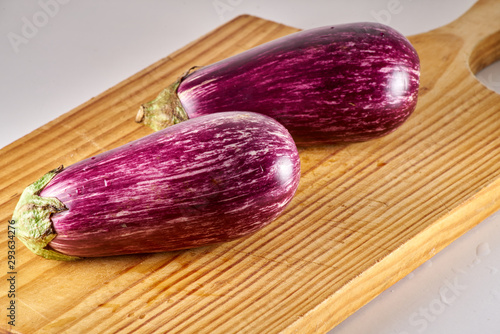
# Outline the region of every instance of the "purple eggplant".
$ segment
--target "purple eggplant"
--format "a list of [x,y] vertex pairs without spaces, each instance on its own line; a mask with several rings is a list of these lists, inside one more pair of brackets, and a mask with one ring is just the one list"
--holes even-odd
[[141,106],[136,118],[136,122],[143,122],[156,131],[185,120],[212,113],[236,110],[255,111],[269,116],[277,120],[289,130],[298,145],[360,141],[376,138],[390,133],[402,124],[416,107],[419,84],[420,68],[419,58],[414,48],[404,36],[390,27],[375,23],[357,23],[334,26],[329,26],[298,32],[259,46],[208,66],[189,71],[159,94],[156,99]]
[[298,186],[300,174],[300,162],[296,146],[288,131],[278,122],[266,116],[249,112],[226,112],[199,117],[165,129],[120,147],[81,161],[66,168],[58,168],[48,173],[24,191],[14,213],[19,238],[34,252],[47,258],[65,260],[80,258],[139,253],[159,252],[190,248],[231,240],[253,233],[275,219],[291,200]]

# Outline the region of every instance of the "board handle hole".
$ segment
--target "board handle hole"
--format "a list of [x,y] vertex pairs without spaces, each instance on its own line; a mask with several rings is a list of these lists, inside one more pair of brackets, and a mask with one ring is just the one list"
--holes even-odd
[[500,61],[496,61],[483,69],[477,73],[476,72],[476,77],[483,85],[499,94],[500,94]]
[[479,42],[474,49],[469,58],[469,65],[471,70],[479,81],[488,88],[500,94],[500,31],[499,31],[490,35]]

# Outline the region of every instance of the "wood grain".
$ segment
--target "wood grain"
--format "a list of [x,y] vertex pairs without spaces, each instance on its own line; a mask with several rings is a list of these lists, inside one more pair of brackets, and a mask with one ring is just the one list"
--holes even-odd
[[[1,331],[21,333],[318,333],[327,331],[500,207],[500,96],[484,87],[472,74],[500,57],[500,0],[483,0],[451,24],[427,33],[410,37],[422,60],[421,90],[417,110],[401,128],[386,137],[363,143],[334,145],[301,149],[302,177],[297,195],[279,219],[254,235],[232,242],[191,250],[157,254],[90,259],[71,263],[48,261],[32,254],[18,242],[17,249],[16,327],[9,327],[5,322],[8,302],[5,265],[1,276]],[[134,122],[135,112],[141,103],[152,99],[159,91],[193,65],[205,65],[298,30],[251,16],[241,16],[154,64],[91,100],[1,150],[0,233],[6,237],[7,223],[22,190],[47,171],[61,164],[67,165],[148,134],[150,130]],[[2,263],[7,263],[7,237],[0,241]]]

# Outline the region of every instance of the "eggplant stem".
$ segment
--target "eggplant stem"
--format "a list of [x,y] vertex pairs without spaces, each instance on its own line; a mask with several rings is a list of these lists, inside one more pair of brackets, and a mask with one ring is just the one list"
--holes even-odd
[[141,104],[141,107],[140,107],[136,116],[135,120],[137,123],[141,123],[143,121],[145,113],[144,112],[144,108]]
[[18,203],[14,211],[12,219],[15,223],[16,233],[18,239],[22,241],[26,247],[36,254],[48,259],[61,260],[76,260],[81,258],[63,254],[54,250],[50,249],[49,244],[57,235],[55,232],[50,218],[52,214],[66,210],[66,206],[56,198],[44,197],[38,196],[44,187],[49,183],[56,174],[63,170],[63,165],[47,173],[24,190]]
[[158,131],[167,127],[189,119],[189,118],[177,94],[177,90],[182,81],[188,76],[201,66],[194,66],[190,68],[179,78],[172,84],[166,88],[152,101],[141,105],[136,115],[135,121],[151,127],[154,131]]

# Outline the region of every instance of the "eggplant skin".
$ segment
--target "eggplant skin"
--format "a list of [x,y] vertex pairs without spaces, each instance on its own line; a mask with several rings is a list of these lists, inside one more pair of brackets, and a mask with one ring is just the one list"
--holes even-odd
[[273,221],[284,209],[296,192],[300,175],[300,160],[294,141],[286,129],[273,119],[260,114],[245,112],[226,112],[199,117],[162,130],[120,147],[76,163],[57,173],[39,194],[43,198],[58,198],[68,209],[52,214],[51,221],[56,235],[48,245],[51,250],[70,256],[89,257],[158,252],[189,248],[231,240],[254,232]]
[[388,26],[376,23],[352,23],[335,26],[328,26],[298,32],[264,44],[213,64],[198,69],[182,78],[177,88],[177,95],[188,118],[193,118],[212,113],[235,110],[257,111],[276,119],[288,129],[298,145],[364,141],[385,135],[395,130],[407,119],[416,107],[419,86],[420,64],[418,55],[411,43],[401,34]]

